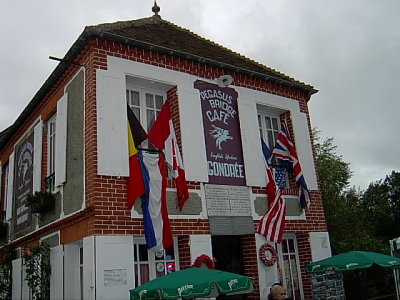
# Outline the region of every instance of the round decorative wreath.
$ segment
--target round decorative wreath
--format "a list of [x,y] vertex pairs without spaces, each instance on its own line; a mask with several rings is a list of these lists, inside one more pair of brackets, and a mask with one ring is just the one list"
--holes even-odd
[[[275,248],[271,245],[266,243],[262,245],[259,250],[259,254],[260,258],[264,265],[268,266],[272,266],[276,263],[277,259],[277,254]],[[269,255],[267,255],[267,252],[269,252]]]
[[215,268],[213,260],[208,255],[204,254],[198,256],[195,260],[193,264],[194,267],[199,267],[197,268],[205,267],[209,269],[213,269]]

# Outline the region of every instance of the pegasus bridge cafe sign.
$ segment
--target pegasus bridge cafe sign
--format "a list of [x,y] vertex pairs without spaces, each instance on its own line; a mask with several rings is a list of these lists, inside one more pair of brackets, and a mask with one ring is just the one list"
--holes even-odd
[[33,131],[16,147],[15,166],[15,178],[14,193],[15,197],[14,212],[14,227],[16,232],[24,229],[30,225],[32,216],[31,212],[28,206],[26,206],[26,199],[27,195],[32,193],[33,189],[33,167],[34,145],[34,136]]
[[220,87],[217,85],[198,80],[194,82],[194,87],[199,90],[202,110],[206,151],[208,167],[209,183],[214,184],[226,185],[245,186],[245,173],[239,122],[237,100],[238,94],[233,88]]

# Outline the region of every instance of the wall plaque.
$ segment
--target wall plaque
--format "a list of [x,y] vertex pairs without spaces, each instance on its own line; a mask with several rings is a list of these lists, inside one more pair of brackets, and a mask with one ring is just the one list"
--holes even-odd
[[207,206],[208,216],[251,216],[250,195],[250,187],[235,186],[219,185],[205,184],[205,194]]

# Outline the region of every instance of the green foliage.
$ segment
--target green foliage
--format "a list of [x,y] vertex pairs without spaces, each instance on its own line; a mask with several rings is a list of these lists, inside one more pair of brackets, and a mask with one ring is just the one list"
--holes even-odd
[[11,299],[12,285],[12,260],[15,259],[15,248],[10,245],[5,245],[0,250],[0,299],[4,300]]
[[361,199],[361,204],[366,216],[367,224],[372,228],[375,235],[380,237],[386,241],[400,236],[400,173],[393,171],[391,174],[386,176],[384,180],[377,181],[370,184]]
[[28,194],[26,200],[26,205],[31,208],[32,213],[43,213],[54,208],[55,201],[55,197],[52,193],[45,190],[40,190],[42,191],[37,191],[33,194]]
[[[321,142],[319,136],[319,132],[314,130],[313,134],[314,138],[313,142],[316,152],[316,162],[319,175],[321,192],[329,234],[330,234],[332,250],[336,254],[354,250],[372,251],[388,253],[389,249],[387,236],[380,234],[395,223],[391,221],[383,222],[383,219],[376,219],[378,215],[381,218],[388,214],[387,198],[381,195],[386,195],[389,189],[380,185],[371,187],[371,195],[367,196],[361,191],[354,188],[349,188],[349,182],[352,174],[349,163],[343,161],[342,157],[336,154],[337,146],[334,145],[333,138],[329,138]],[[393,199],[398,199],[394,195]]]
[[25,249],[23,257],[26,270],[26,275],[25,279],[31,291],[32,295],[32,300],[45,300],[50,299],[50,275],[51,271],[50,262],[50,246],[46,243],[41,243],[31,248]]

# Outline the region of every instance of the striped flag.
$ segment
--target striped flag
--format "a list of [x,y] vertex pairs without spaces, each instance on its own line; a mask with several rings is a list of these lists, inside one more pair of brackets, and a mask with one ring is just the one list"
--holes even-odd
[[149,133],[148,138],[158,150],[164,151],[166,162],[171,171],[172,176],[175,180],[177,190],[178,206],[181,212],[185,203],[189,198],[189,194],[186,181],[184,167],[177,141],[173,124],[170,113],[169,101],[166,101],[163,106],[161,111]]
[[148,248],[157,251],[162,249],[166,249],[173,245],[173,241],[168,214],[166,199],[166,189],[167,181],[166,177],[165,160],[163,155],[158,153],[140,152],[138,155],[140,165],[143,176],[143,180],[145,188],[145,192],[142,196],[142,205],[144,226],[146,243]]
[[292,169],[294,174],[299,191],[299,196],[300,204],[302,208],[308,208],[311,200],[309,191],[303,175],[300,163],[298,159],[297,153],[289,133],[286,122],[283,120],[280,131],[277,138],[275,147],[272,153],[282,164]]
[[129,170],[130,175],[127,182],[127,203],[130,210],[133,206],[137,198],[144,194],[145,190],[142,177],[141,170],[138,159],[138,152],[137,148],[147,137],[146,133],[142,127],[139,121],[134,114],[132,110],[128,104],[127,109],[128,131],[129,164]]
[[[285,203],[281,195],[281,192],[277,186],[274,179],[271,168],[270,169],[267,162],[269,158],[265,155],[266,151],[263,151],[266,168],[266,192],[268,200],[268,209],[265,215],[261,219],[257,227],[257,233],[264,236],[268,241],[274,242],[281,243],[284,229],[285,225],[286,207]],[[261,140],[262,149],[269,149],[261,138]]]

